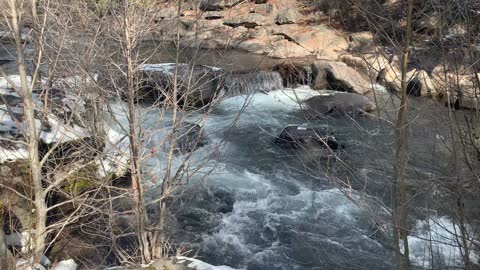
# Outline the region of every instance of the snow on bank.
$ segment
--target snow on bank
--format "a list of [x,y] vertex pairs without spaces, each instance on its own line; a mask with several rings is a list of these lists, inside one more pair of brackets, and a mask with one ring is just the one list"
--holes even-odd
[[[67,90],[77,89],[83,86],[90,84],[98,79],[98,74],[93,74],[93,77],[75,75],[75,76],[66,77],[62,78],[57,78],[53,83],[53,88],[62,89],[62,90],[69,89]],[[0,87],[5,89],[1,91],[8,91],[12,94],[8,89],[12,89],[16,88],[21,87],[21,79],[20,75],[10,75],[6,77],[0,75]],[[32,76],[27,76],[27,83],[29,87],[32,81]],[[46,85],[47,81],[42,79],[42,85]]]
[[189,269],[196,270],[239,270],[226,266],[214,266],[204,262],[197,259],[180,256],[177,256],[179,257],[175,257],[178,259],[177,264],[182,264],[186,265]]
[[[19,75],[9,75],[11,76],[7,76],[7,78],[0,76],[0,88],[13,88],[20,87],[21,85],[21,80]],[[32,80],[33,79],[29,76],[27,76],[27,83],[30,84]]]
[[30,237],[30,233],[27,231],[25,231],[20,233],[6,234],[5,237],[5,242],[7,246],[18,247],[16,248],[21,248],[22,253],[26,253],[28,250],[32,248],[32,246],[28,247]]
[[61,261],[52,269],[55,270],[75,270],[78,268],[78,264],[72,259],[67,260]]
[[52,270],[75,270],[78,268],[78,264],[76,264],[74,260],[71,259],[58,262],[53,268],[50,268],[51,264],[51,262],[47,257],[43,256],[41,262],[33,265],[31,262],[24,259],[21,259],[17,260],[16,266],[15,270],[47,270],[45,269],[49,268]]
[[99,177],[105,177],[113,175],[123,175],[127,169],[128,165],[129,155],[129,140],[127,136],[116,131],[110,127],[106,126],[106,132],[105,147],[103,151],[103,158],[98,161],[99,169],[97,173]]
[[[143,71],[152,72],[161,72],[166,74],[170,76],[172,76],[174,75],[175,63],[165,63],[161,64],[143,64],[139,66],[139,70]],[[178,64],[179,68],[186,66],[188,66],[185,64]]]
[[45,143],[50,144],[56,142],[60,142],[64,143],[65,142],[72,141],[85,138],[91,136],[87,130],[76,125],[69,125],[60,121],[60,120],[50,115],[48,118],[48,122],[52,127],[50,131],[41,131],[39,130],[41,126],[37,125],[37,132],[40,131],[39,135],[39,139]]
[[[42,124],[40,120],[35,119],[36,128],[38,137],[43,143],[50,144],[57,142],[61,142],[63,143],[86,138],[91,135],[87,130],[76,125],[69,125],[61,121],[52,115],[48,115],[48,124],[52,127],[48,130],[42,130]],[[13,161],[27,158],[27,151],[25,145],[18,143],[16,144],[12,144],[8,146],[0,146],[0,163],[7,161]],[[3,119],[0,123],[0,133],[7,134],[7,133],[15,140],[14,138],[20,136],[21,131],[27,132],[27,125],[25,121],[20,123],[13,121],[7,117],[0,114],[0,119]]]
[[27,159],[28,155],[28,152],[26,148],[22,145],[17,145],[16,148],[12,149],[8,149],[0,147],[0,163],[3,163],[7,161],[13,161],[23,159]]
[[[463,260],[461,250],[459,244],[462,241],[459,239],[460,229],[457,224],[453,224],[447,217],[431,217],[430,220],[422,221],[418,221],[413,231],[415,233],[409,237],[410,260],[417,265],[425,268],[430,269],[443,265],[449,267],[463,267]],[[473,261],[478,261],[479,257],[477,253],[471,253],[469,258]]]
[[[8,106],[5,104],[0,105],[0,135],[12,141],[10,143],[7,139],[0,147],[0,163],[27,158],[27,152],[25,146],[14,142],[23,138],[21,132],[26,132],[28,131],[26,122],[21,120],[23,113],[23,103],[20,91],[17,87],[21,87],[21,80],[19,75],[5,76],[7,77],[0,76],[0,96],[7,101]],[[38,139],[47,144],[51,144],[57,142],[67,142],[86,138],[92,135],[86,129],[72,123],[66,123],[51,112],[40,120],[36,115],[35,123]],[[77,111],[83,109],[84,105],[75,93],[75,88],[83,84],[91,82],[91,79],[83,79],[77,75],[72,77],[62,78],[56,81],[60,89],[69,89],[63,93],[65,96],[60,95],[59,98],[63,98],[59,105],[63,104],[61,111],[68,112],[75,111],[71,108],[76,108]],[[43,108],[43,102],[38,94],[34,92],[33,97],[36,108]],[[32,81],[30,76],[27,76],[27,82],[29,85]]]
[[[14,35],[12,31],[0,31],[0,40],[11,40],[11,41],[15,40],[15,39]],[[20,35],[20,38],[22,42],[29,41],[31,40],[31,37],[27,34],[22,32]]]

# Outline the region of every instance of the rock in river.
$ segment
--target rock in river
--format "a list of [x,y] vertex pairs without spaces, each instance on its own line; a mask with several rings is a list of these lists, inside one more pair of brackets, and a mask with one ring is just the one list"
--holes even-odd
[[141,100],[153,102],[162,101],[168,99],[173,90],[175,79],[177,83],[177,98],[182,106],[202,106],[207,104],[215,98],[223,87],[224,78],[222,69],[214,67],[199,65],[178,64],[175,72],[176,63],[166,63],[164,64],[145,64],[140,66],[143,83],[143,87],[138,95]]
[[312,88],[317,89],[328,89],[356,93],[364,95],[372,90],[371,83],[367,81],[354,69],[343,63],[337,62],[318,61],[312,64],[313,80]]
[[338,149],[340,146],[338,142],[336,137],[328,129],[320,127],[306,127],[295,125],[289,125],[283,129],[281,133],[276,137],[275,142],[277,145],[293,147],[305,147],[314,146],[327,147],[334,150]]
[[376,110],[376,105],[366,97],[362,95],[353,93],[337,92],[333,92],[312,97],[308,99],[304,102],[307,111],[316,115],[324,115],[334,113],[347,114],[369,112]]

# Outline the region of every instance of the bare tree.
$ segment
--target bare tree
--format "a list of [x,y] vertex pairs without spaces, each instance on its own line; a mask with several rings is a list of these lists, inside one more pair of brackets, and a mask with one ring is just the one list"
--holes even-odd
[[[79,82],[74,79],[62,79],[58,68],[60,59],[68,57],[61,42],[55,44],[46,35],[55,36],[58,25],[53,24],[49,16],[56,13],[59,2],[52,6],[50,1],[24,1],[8,0],[6,9],[2,15],[7,21],[15,43],[15,52],[20,82],[20,86],[15,82],[0,68],[1,75],[10,83],[23,102],[23,114],[18,120],[7,103],[8,112],[16,122],[22,133],[19,140],[1,139],[9,143],[26,145],[28,154],[28,178],[24,184],[27,189],[19,190],[11,183],[2,183],[2,187],[29,203],[22,206],[33,212],[30,222],[22,222],[23,229],[29,236],[25,249],[32,256],[32,263],[38,263],[64,229],[87,215],[91,211],[89,199],[96,196],[98,189],[78,193],[77,185],[78,176],[94,172],[93,165],[96,160],[86,160],[84,154],[90,153],[95,157],[101,150],[101,145],[90,145],[86,129],[79,128],[79,109],[86,99],[85,94],[88,90],[86,80]],[[55,104],[54,91],[64,91],[66,95],[76,96],[73,104]],[[30,19],[30,36],[26,38],[21,29],[28,19]],[[26,55],[29,40],[34,49],[34,55],[30,60]],[[42,71],[47,65],[48,75],[43,80]],[[52,202],[52,198],[61,197],[60,202]],[[65,32],[61,33],[55,37],[65,38]],[[52,114],[55,109],[61,116]],[[23,221],[26,217],[23,215],[18,217]],[[69,103],[68,98],[60,102]],[[66,208],[70,210],[65,212],[59,211]],[[68,86],[69,80],[74,86]],[[70,89],[59,90],[58,87]],[[84,87],[78,87],[82,82]],[[41,14],[37,12],[41,7]],[[25,141],[20,140],[23,135]]]

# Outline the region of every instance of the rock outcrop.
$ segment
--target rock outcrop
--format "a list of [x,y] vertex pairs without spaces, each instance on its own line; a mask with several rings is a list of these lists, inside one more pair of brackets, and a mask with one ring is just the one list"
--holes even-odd
[[181,105],[185,107],[194,106],[202,106],[206,105],[216,97],[223,88],[224,80],[223,72],[220,68],[198,65],[179,64],[175,75],[175,63],[166,63],[164,64],[145,64],[141,66],[142,87],[137,97],[141,100],[152,103],[162,102],[166,100],[171,99],[171,95],[173,91],[174,82],[177,82],[177,99]]
[[333,92],[312,97],[304,101],[305,109],[308,113],[312,114],[315,116],[322,116],[335,113],[340,114],[346,114],[359,113],[370,112],[376,110],[376,105],[365,96],[355,93],[335,92],[331,91]]
[[313,81],[312,88],[317,89],[326,89],[342,91],[360,94],[366,94],[372,90],[371,83],[364,79],[357,71],[343,63],[339,62],[330,62],[320,61],[314,63],[312,66],[312,73]]
[[248,29],[254,28],[258,26],[261,26],[267,23],[267,19],[264,15],[257,13],[248,13],[243,15],[226,20],[225,20],[223,24],[229,26],[234,27],[234,28],[242,26]]
[[294,24],[298,22],[299,20],[300,14],[294,9],[284,9],[279,12],[275,21],[276,21],[276,23],[280,25],[285,24]]
[[[199,19],[194,6],[184,12],[181,21],[183,26],[180,30],[183,44],[191,47],[239,49],[276,58],[309,57],[322,59],[337,60],[341,53],[348,49],[348,45],[342,33],[324,25],[313,25],[305,23],[305,15],[301,14],[296,2],[284,0],[267,2],[263,1],[222,1],[206,0],[200,3],[200,12],[204,13]],[[159,9],[159,22],[154,34],[149,38],[165,40],[172,40],[177,36],[171,30],[175,24],[165,13],[169,6],[164,7]]]

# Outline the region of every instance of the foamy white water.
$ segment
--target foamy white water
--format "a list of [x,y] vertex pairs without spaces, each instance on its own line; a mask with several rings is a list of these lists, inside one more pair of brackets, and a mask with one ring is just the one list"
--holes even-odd
[[[389,210],[374,198],[353,190],[340,188],[332,183],[330,177],[321,170],[315,171],[315,167],[308,167],[302,159],[302,153],[287,151],[273,144],[273,137],[287,124],[304,124],[300,114],[302,101],[312,96],[329,93],[314,91],[306,87],[296,89],[287,89],[246,96],[231,97],[222,101],[213,113],[205,119],[199,112],[182,116],[186,121],[202,125],[209,143],[195,151],[186,165],[197,173],[189,175],[191,184],[202,180],[204,185],[224,188],[230,192],[235,200],[232,211],[222,214],[222,219],[215,231],[199,235],[201,240],[191,244],[200,249],[200,259],[213,265],[227,265],[234,268],[245,269],[390,269],[392,253],[386,238],[388,233]],[[413,236],[409,237],[412,262],[428,270],[435,262],[448,266],[461,266],[460,249],[451,238],[445,238],[448,231],[455,230],[445,219],[437,218],[444,225],[425,228],[425,221],[417,221]],[[169,123],[162,118],[172,113],[159,110],[138,111],[146,133],[151,130],[156,132],[145,140],[146,153],[164,140],[170,130]],[[158,186],[165,169],[165,151],[156,151],[145,165],[153,172],[150,179],[152,187]],[[348,131],[352,123],[334,119],[325,123],[341,130],[348,140],[356,144],[356,130]],[[173,171],[178,170],[184,163],[186,156],[178,155],[174,160]],[[435,239],[436,246],[426,245],[425,239]],[[376,138],[384,136],[381,130],[370,134]],[[355,168],[364,172],[370,172],[370,168]],[[156,196],[153,188],[150,196]],[[211,155],[212,151],[217,151],[217,155]]]

